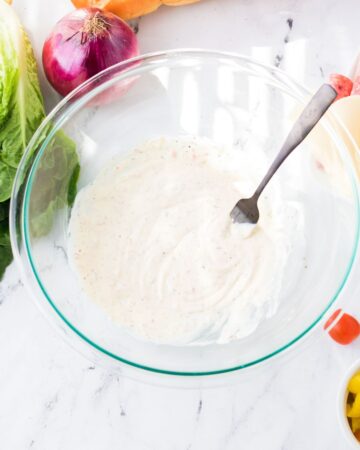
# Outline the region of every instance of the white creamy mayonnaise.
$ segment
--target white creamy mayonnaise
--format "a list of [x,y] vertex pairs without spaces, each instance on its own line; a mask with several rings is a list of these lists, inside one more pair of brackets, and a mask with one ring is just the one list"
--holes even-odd
[[70,258],[86,294],[104,310],[111,319],[137,336],[156,342],[178,344],[216,342],[223,343],[249,335],[262,320],[273,315],[277,308],[284,269],[289,253],[289,239],[286,228],[284,203],[275,182],[266,191],[260,199],[260,222],[255,226],[232,224],[229,213],[239,199],[252,193],[264,173],[266,162],[262,152],[250,152],[221,148],[204,138],[183,137],[154,139],[140,145],[125,157],[111,161],[92,182],[77,195],[70,222]]

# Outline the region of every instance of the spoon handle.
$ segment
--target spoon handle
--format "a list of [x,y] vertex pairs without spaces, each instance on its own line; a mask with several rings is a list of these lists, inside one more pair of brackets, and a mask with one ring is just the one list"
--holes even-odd
[[273,162],[265,176],[256,190],[253,198],[258,198],[263,190],[274,174],[288,156],[306,137],[325,113],[334,101],[337,95],[336,90],[329,84],[323,84],[311,99],[295,123],[277,156]]

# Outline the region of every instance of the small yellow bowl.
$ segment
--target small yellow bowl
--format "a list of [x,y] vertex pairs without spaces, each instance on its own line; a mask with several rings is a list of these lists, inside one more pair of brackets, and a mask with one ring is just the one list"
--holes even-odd
[[360,442],[356,438],[353,433],[350,427],[346,413],[346,407],[348,395],[349,393],[348,388],[348,384],[350,380],[356,373],[360,372],[360,360],[357,360],[349,369],[346,374],[341,384],[338,399],[338,415],[340,424],[344,434],[351,448],[359,450],[360,448]]

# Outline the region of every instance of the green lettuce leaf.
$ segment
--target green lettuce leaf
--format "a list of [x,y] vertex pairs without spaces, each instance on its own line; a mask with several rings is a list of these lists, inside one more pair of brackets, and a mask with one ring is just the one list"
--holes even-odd
[[4,0],[0,0],[0,279],[12,259],[12,255],[9,234],[8,215],[9,201],[17,167],[29,141],[45,116],[43,101],[38,80],[37,67],[30,42],[11,6],[7,4]]
[[10,238],[9,234],[8,221],[6,220],[0,222],[0,246],[9,246],[10,244]]
[[[0,160],[3,164],[0,168],[0,187],[13,180],[15,173],[11,168],[16,169],[27,145],[32,136],[41,123],[45,116],[43,101],[38,80],[37,66],[30,42],[11,6],[0,0],[0,7],[0,141]],[[0,189],[0,201],[5,200],[4,196],[10,197],[11,189]]]
[[0,159],[0,202],[3,202],[10,198],[13,181],[16,173],[16,169],[8,165]]
[[[0,0],[0,281],[7,265],[12,261],[12,256],[9,235],[8,215],[9,201],[17,167],[31,138],[45,117],[44,105],[39,85],[36,62],[30,42],[18,18],[12,8],[4,0]],[[74,142],[62,132],[57,132],[47,147],[46,151],[37,174],[37,181],[42,184],[34,187],[34,195],[31,202],[31,220],[30,227],[34,237],[48,233],[53,223],[56,210],[72,203],[76,193],[76,184],[80,168],[77,154]],[[52,129],[52,124],[49,124],[29,155],[28,163],[32,161],[45,138]]]
[[13,258],[12,253],[11,247],[10,242],[10,240],[7,246],[0,246],[0,279],[1,279],[7,267],[11,262]]
[[55,217],[56,211],[67,206],[72,206],[77,192],[77,181],[79,176],[80,170],[79,160],[77,155],[75,143],[60,130],[53,137],[40,161],[33,184],[30,205],[30,229],[32,237],[37,237],[45,235],[51,230]]
[[1,203],[0,204],[0,222],[8,218],[9,214],[9,203],[10,205],[9,199],[8,201]]
[[11,262],[12,258],[11,246],[10,242],[8,217],[9,213],[9,200],[0,204],[0,280],[8,264]]

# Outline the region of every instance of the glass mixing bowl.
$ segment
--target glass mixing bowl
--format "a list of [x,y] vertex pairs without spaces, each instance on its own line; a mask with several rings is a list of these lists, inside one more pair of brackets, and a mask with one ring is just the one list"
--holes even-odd
[[16,178],[11,206],[11,238],[16,259],[22,268],[24,279],[47,318],[77,347],[93,360],[118,365],[122,363],[156,372],[180,375],[209,375],[242,369],[262,362],[290,347],[317,324],[339,295],[349,275],[357,248],[359,228],[359,203],[357,185],[346,145],[327,119],[323,119],[318,129],[285,163],[276,176],[284,196],[301,218],[301,239],[295,243],[286,270],[280,294],[279,308],[274,316],[263,321],[250,336],[227,344],[175,346],[146,342],[133,336],[111,321],[101,309],[86,297],[68,261],[68,225],[78,172],[76,152],[79,156],[81,169],[78,184],[79,190],[90,183],[109,160],[119,154],[125,154],[142,142],[156,136],[198,135],[209,138],[220,145],[231,145],[238,149],[262,148],[270,162],[278,151],[296,116],[308,99],[309,93],[280,70],[265,66],[245,57],[217,52],[188,50],[142,56],[127,63],[114,66],[90,80],[62,101],[48,117],[34,136],[21,162]]

